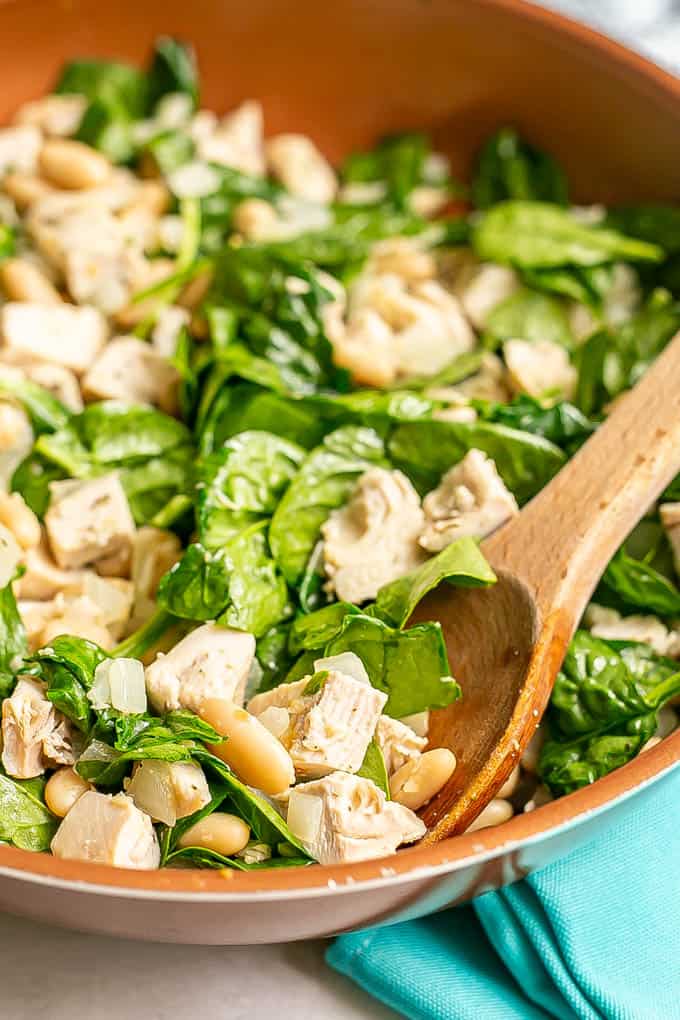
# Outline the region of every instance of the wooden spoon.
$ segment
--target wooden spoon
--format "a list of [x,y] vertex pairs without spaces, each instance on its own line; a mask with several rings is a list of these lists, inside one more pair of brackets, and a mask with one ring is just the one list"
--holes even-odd
[[449,707],[432,713],[429,735],[431,745],[452,748],[459,763],[450,781],[421,813],[428,828],[425,844],[465,831],[510,775],[542,717],[568,645],[588,601],[613,554],[680,469],[680,337],[679,333],[631,392],[619,400],[607,420],[549,484],[518,515],[481,545],[499,578],[490,589],[455,589],[443,584],[421,603],[412,621],[441,620],[454,674],[463,687],[463,699]]

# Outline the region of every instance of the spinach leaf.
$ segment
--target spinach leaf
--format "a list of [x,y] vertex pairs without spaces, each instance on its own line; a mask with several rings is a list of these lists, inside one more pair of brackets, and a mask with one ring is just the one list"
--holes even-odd
[[430,418],[437,405],[436,402],[409,390],[382,391],[366,389],[360,389],[347,393],[320,393],[300,398],[300,402],[303,406],[314,410],[317,416],[322,418],[328,429],[334,429],[344,425],[365,425],[374,429],[381,435],[386,435],[394,423]]
[[510,339],[518,338],[530,341],[538,341],[547,340],[571,349],[574,342],[564,302],[553,296],[524,288],[495,306],[489,317],[485,331],[484,340],[487,346],[495,347]]
[[51,814],[44,803],[44,790],[45,782],[42,778],[21,781],[10,778],[0,766],[0,840],[5,841],[21,849],[37,852],[48,850],[59,823],[58,819]]
[[22,404],[30,420],[35,433],[53,432],[66,426],[71,416],[70,412],[56,397],[43,387],[27,379],[15,379],[10,377],[0,376],[0,394],[4,395],[17,400]]
[[320,446],[311,452],[290,484],[272,518],[269,535],[272,552],[287,581],[293,585],[298,584],[318,539],[321,527],[332,511],[347,502],[358,479],[369,468],[385,464],[383,442],[373,429],[351,426],[346,426],[327,435]]
[[46,460],[33,451],[18,465],[11,479],[11,491],[20,493],[22,497],[29,507],[38,517],[42,519],[48,507],[50,499],[50,493],[49,486],[51,482],[64,479],[65,473],[61,467]]
[[93,684],[95,668],[109,657],[98,645],[86,639],[72,636],[58,636],[51,641],[50,645],[38,650],[28,661],[37,667],[39,677],[47,684],[46,697],[82,732],[88,732],[94,716],[86,694]]
[[472,186],[472,196],[475,206],[480,209],[485,209],[507,199],[523,199],[540,200],[565,206],[568,202],[568,188],[566,178],[562,170],[552,157],[527,142],[512,128],[504,128],[491,137],[482,148],[475,171]]
[[290,653],[294,655],[304,650],[321,650],[333,638],[339,633],[347,615],[356,614],[361,612],[356,606],[345,602],[336,602],[308,614],[298,616],[293,622],[290,628],[288,641]]
[[54,90],[58,94],[82,94],[89,100],[103,99],[119,106],[132,118],[139,119],[145,116],[148,106],[148,87],[146,78],[143,72],[127,64],[88,59],[74,61],[65,65]]
[[604,398],[610,400],[638,381],[656,357],[665,347],[680,327],[680,305],[672,299],[668,291],[658,290],[653,292],[640,310],[625,324],[609,333],[595,333],[580,350],[577,359],[577,367],[579,371],[579,398],[583,404],[594,403]]
[[535,269],[566,266],[593,266],[618,260],[659,262],[663,257],[662,249],[656,245],[620,234],[616,231],[594,226],[583,225],[573,218],[568,211],[544,202],[518,201],[505,201],[487,211],[473,229],[472,246],[480,258],[511,265],[524,269]]
[[305,406],[302,402],[293,400],[263,387],[244,382],[228,386],[222,385],[197,427],[201,452],[208,454],[214,452],[230,437],[248,430],[270,431],[307,449],[312,448],[320,442],[324,433],[324,425],[316,411]]
[[664,616],[673,616],[680,613],[680,592],[675,584],[645,561],[636,559],[627,552],[625,547],[621,547],[609,563],[601,581],[601,587],[618,598],[623,605],[633,607]]
[[469,537],[463,537],[453,543],[412,572],[382,587],[377,594],[375,606],[371,608],[378,617],[393,626],[404,627],[415,608],[425,595],[444,581],[456,586],[467,587],[488,586],[496,582],[496,577],[480,550],[477,542]]
[[[90,405],[56,432],[39,436],[34,449],[39,458],[28,464],[20,476],[15,472],[13,487],[23,493],[28,492],[33,504],[42,504],[48,479],[43,479],[40,467],[44,462],[59,468],[68,477],[87,479],[117,469],[137,524],[150,523],[155,515],[165,507],[174,495],[188,492],[192,480],[194,453],[188,428],[175,419],[151,408],[109,401]],[[48,467],[46,472],[49,477],[54,474],[54,467]]]
[[376,741],[373,738],[368,745],[364,759],[360,768],[356,774],[372,781],[380,789],[384,792],[388,800],[390,799],[390,792],[388,776],[382,751]]
[[507,404],[494,403],[487,401],[473,400],[472,405],[482,420],[492,422],[540,436],[571,454],[594,432],[596,425],[591,421],[575,406],[565,401],[550,405],[522,393]]
[[[420,390],[443,386],[452,386],[477,373],[483,364],[484,352],[481,347],[476,350],[465,352],[457,356],[439,372],[427,375],[412,376],[395,384],[402,390]],[[413,418],[423,416],[409,413],[408,417]]]
[[346,373],[334,368],[331,346],[326,336],[321,318],[321,308],[333,297],[318,281],[316,273],[307,264],[276,255],[263,247],[251,246],[239,248],[224,248],[216,259],[214,282],[209,296],[212,302],[231,308],[238,318],[238,338],[255,354],[273,363],[287,388],[293,392],[312,392],[320,385],[334,385],[346,379]]
[[201,461],[197,472],[199,481],[197,510],[198,526],[201,542],[208,548],[218,548],[246,526],[272,514],[281,495],[297,471],[305,455],[303,448],[270,432],[250,430],[227,440],[219,451]]
[[539,775],[555,796],[561,796],[594,782],[633,759],[642,749],[645,743],[654,735],[657,724],[657,712],[650,712],[622,722],[603,733],[590,734],[578,739],[566,742],[548,739],[543,747],[539,762]]
[[267,691],[278,684],[289,669],[292,664],[294,656],[289,650],[289,636],[291,625],[290,620],[272,628],[256,641],[256,656],[262,672],[257,692]]
[[161,36],[155,40],[153,57],[148,74],[148,105],[151,110],[163,96],[169,93],[183,93],[191,98],[193,110],[197,108],[199,99],[199,84],[194,52],[191,47],[167,36]]
[[0,589],[0,700],[10,695],[15,683],[15,675],[23,658],[27,655],[28,646],[24,624],[18,610],[11,583]]
[[15,250],[15,234],[13,229],[4,223],[0,223],[0,260],[4,259],[14,254]]
[[337,636],[331,639],[324,651],[326,657],[351,650],[362,660],[373,686],[389,695],[384,710],[387,714],[398,718],[431,708],[444,707],[460,697],[460,687],[450,675],[447,656],[440,625],[436,623],[419,624],[406,630],[395,629],[378,619],[362,613],[347,615]]
[[166,130],[160,132],[152,138],[143,146],[140,158],[143,166],[148,162],[163,176],[169,175],[174,170],[193,159],[195,152],[195,145],[190,136],[179,130]]
[[251,632],[258,638],[286,617],[288,601],[286,585],[268,554],[265,532],[266,522],[253,525],[241,532],[220,550],[211,552],[198,543],[189,546],[182,558],[161,580],[157,596],[158,604],[176,617],[194,620],[217,620],[221,625]]
[[498,424],[485,422],[463,423],[444,421],[426,421],[402,424],[394,430],[388,443],[388,450],[393,463],[407,474],[422,493],[435,487],[448,469],[461,460],[471,448],[480,449],[494,459],[501,477],[520,503],[526,502],[542,488],[557,472],[566,460],[565,455],[557,446],[538,435],[534,435]]
[[625,234],[660,246],[669,255],[680,254],[680,209],[676,206],[657,204],[648,204],[636,206],[625,206],[609,209],[607,216],[607,226]]
[[312,860],[308,857],[276,856],[260,862],[247,863],[239,857],[225,857],[212,850],[196,847],[175,850],[168,854],[161,866],[171,865],[177,861],[186,861],[199,868],[229,868],[241,871],[247,871],[308,866]]
[[386,197],[392,201],[399,210],[407,207],[407,199],[412,191],[425,180],[425,165],[429,150],[427,138],[423,134],[413,133],[393,135],[385,138],[372,151],[352,153],[345,161],[341,169],[341,176],[344,182],[352,183],[381,182],[385,183]]
[[[395,209],[392,205],[366,206],[361,207],[338,204],[333,208],[334,222],[324,229],[305,231],[289,239],[269,242],[261,246],[271,253],[297,261],[310,262],[345,278],[361,266],[374,243],[388,237],[418,235],[431,228],[430,224],[411,213]],[[444,240],[444,232],[438,225],[437,229],[439,238]]]
[[539,775],[555,794],[562,794],[594,781],[634,757],[656,730],[656,711],[680,692],[680,674],[670,662],[654,655],[648,647],[630,644],[617,650],[616,643],[602,641],[583,631],[578,631],[573,639],[555,685],[548,714],[549,734],[539,761]]
[[[226,795],[223,806],[245,820],[251,829],[252,838],[272,846],[287,844],[294,849],[299,857],[309,860],[309,856],[276,810],[264,799],[235,777],[227,765],[208,751],[200,748],[195,750],[193,757],[206,771],[209,776],[216,777],[226,789]],[[182,819],[178,824],[186,823],[187,819]]]

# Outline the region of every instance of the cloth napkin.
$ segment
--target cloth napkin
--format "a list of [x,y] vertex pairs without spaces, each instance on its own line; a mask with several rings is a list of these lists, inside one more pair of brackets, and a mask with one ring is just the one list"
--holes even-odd
[[479,897],[472,905],[443,912],[427,918],[340,936],[328,950],[327,962],[403,1016],[420,1020],[576,1020],[680,1020],[680,768],[675,768],[656,784],[632,796],[625,813],[597,839],[515,885]]

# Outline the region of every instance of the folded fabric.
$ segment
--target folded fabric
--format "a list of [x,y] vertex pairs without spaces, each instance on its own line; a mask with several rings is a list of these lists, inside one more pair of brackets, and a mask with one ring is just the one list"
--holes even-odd
[[472,905],[411,922],[340,936],[328,950],[328,962],[405,1017],[432,1020],[582,1020],[680,1020],[680,767],[649,789],[634,796],[626,813],[604,835],[521,882],[478,898]]

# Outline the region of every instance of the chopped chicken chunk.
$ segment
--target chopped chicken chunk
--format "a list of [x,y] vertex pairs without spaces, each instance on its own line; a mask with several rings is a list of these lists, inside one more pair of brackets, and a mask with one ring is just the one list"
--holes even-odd
[[585,621],[593,636],[607,640],[636,641],[648,644],[658,655],[676,657],[680,655],[680,633],[665,626],[663,622],[653,615],[636,614],[624,617],[615,610],[592,603],[585,614]]
[[28,302],[8,302],[0,310],[0,334],[4,356],[9,360],[19,363],[35,361],[59,364],[79,374],[88,369],[104,344],[108,330],[106,320],[96,308],[86,306],[78,307],[65,304],[57,305],[41,305]]
[[33,778],[42,774],[47,766],[74,763],[73,739],[68,721],[58,712],[46,697],[43,686],[31,680],[20,679],[11,696],[2,702],[2,765],[9,776],[21,779]]
[[27,364],[24,369],[27,377],[50,392],[66,406],[72,413],[77,413],[83,410],[83,402],[78,381],[74,372],[64,366],[45,362],[46,363]]
[[83,593],[87,570],[63,570],[53,560],[46,541],[43,539],[38,546],[28,549],[25,554],[23,564],[26,572],[14,582],[14,591],[17,598],[29,600],[50,600],[60,593],[67,595],[78,595]]
[[309,138],[298,134],[281,134],[266,140],[265,149],[267,163],[271,172],[291,194],[312,202],[325,203],[333,202],[337,189],[337,182],[335,174],[331,166]]
[[66,600],[61,594],[52,603],[48,603],[53,609],[52,615],[44,621],[40,638],[40,645],[48,644],[58,636],[72,634],[93,641],[106,651],[111,651],[115,644],[111,632],[104,624],[101,609],[91,598],[84,596]]
[[318,778],[335,770],[356,772],[361,766],[387,698],[385,694],[369,685],[335,670],[330,670],[320,690],[315,693],[304,694],[311,677],[293,683],[280,685],[272,691],[255,696],[248,704],[248,711],[267,725],[267,719],[262,716],[269,706],[284,710],[288,716],[288,726],[281,732],[276,734],[291,756],[297,776],[304,778]]
[[531,342],[518,339],[510,339],[503,344],[503,352],[507,367],[510,385],[514,391],[536,397],[555,391],[561,396],[567,399],[574,395],[577,378],[576,370],[570,361],[568,353],[565,348],[551,341],[541,341]]
[[63,568],[80,567],[131,548],[135,527],[126,496],[117,473],[113,472],[88,481],[69,480],[50,483],[50,504],[45,517],[45,525],[51,550],[58,564]]
[[425,835],[426,826],[412,811],[393,801],[387,801],[384,793],[370,780],[343,772],[334,772],[324,778],[298,785],[291,791],[288,804],[287,821],[292,830],[310,855],[324,865],[347,863],[382,857],[394,852],[401,844],[413,842]]
[[26,103],[21,106],[15,115],[14,120],[17,124],[34,126],[48,136],[59,137],[67,137],[76,133],[88,103],[87,97],[76,94],[52,94]]
[[369,308],[363,308],[354,314],[346,329],[341,325],[339,331],[328,334],[333,346],[333,355],[335,364],[351,371],[354,383],[381,388],[387,387],[395,381],[397,373],[397,362],[393,339],[393,331],[377,312]]
[[436,260],[431,252],[425,250],[422,243],[418,238],[404,237],[395,237],[380,241],[373,245],[370,252],[366,269],[367,274],[394,274],[410,285],[434,279],[437,274]]
[[466,316],[477,331],[482,332],[486,327],[490,314],[500,303],[514,295],[520,288],[520,280],[513,269],[490,263],[465,267],[456,285],[456,291]]
[[176,369],[148,343],[132,336],[123,336],[112,339],[98,356],[82,380],[83,392],[87,399],[97,400],[106,399],[119,399],[132,403],[146,403],[155,405],[171,414],[176,408],[176,390],[179,377]]
[[38,156],[42,143],[42,134],[36,126],[28,124],[23,124],[0,129],[0,178],[9,171],[19,171],[27,173],[31,173],[36,169]]
[[426,523],[420,538],[421,546],[431,552],[438,552],[445,548],[453,541],[464,536],[484,538],[520,511],[514,496],[506,487],[497,471],[494,461],[480,450],[471,449],[463,459],[445,474],[438,487],[427,495],[423,501]]
[[203,161],[229,166],[255,176],[263,176],[265,172],[265,164],[263,142],[263,114],[261,104],[250,99],[227,115],[217,124],[212,132],[196,139],[197,154]]
[[417,735],[411,727],[396,719],[382,715],[378,721],[375,733],[375,739],[382,752],[388,776],[390,776],[408,762],[420,756],[426,747],[428,742],[426,737]]
[[131,799],[121,792],[113,797],[94,791],[87,791],[80,796],[61,823],[52,841],[51,850],[56,858],[81,860],[120,867],[150,870],[160,866],[160,850],[156,834],[149,816],[137,808]]
[[227,629],[210,623],[199,627],[184,638],[167,654],[160,653],[145,673],[148,697],[155,710],[162,714],[182,708],[197,712],[204,701],[210,698],[222,698],[242,706],[246,683],[255,654],[255,639],[251,634]]
[[373,468],[362,475],[347,506],[333,512],[322,527],[324,567],[328,581],[328,589],[334,591],[340,599],[358,603],[375,597],[380,587],[417,567],[425,557],[417,543],[425,521],[418,495],[406,476],[401,471]]

